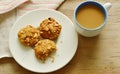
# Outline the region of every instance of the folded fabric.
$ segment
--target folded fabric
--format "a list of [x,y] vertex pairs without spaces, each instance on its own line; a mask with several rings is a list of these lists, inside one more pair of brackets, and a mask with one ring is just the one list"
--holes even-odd
[[[7,57],[12,57],[12,56],[9,50],[9,46],[8,42],[9,38],[9,33],[12,26],[16,20],[16,18],[22,15],[27,12],[31,11],[32,10],[39,9],[43,8],[42,9],[48,8],[51,9],[55,9],[65,0],[0,0],[0,58]],[[17,10],[18,11],[14,10],[11,9],[14,9],[15,8],[17,7]],[[6,13],[5,14],[3,14],[1,13]],[[7,12],[9,13],[7,13],[4,12]],[[18,6],[19,6],[18,8],[17,6]],[[12,11],[11,11],[9,10],[12,10]],[[8,12],[8,11],[10,11],[10,12]],[[25,4],[22,4],[23,3]]]
[[30,0],[32,1],[28,1],[21,5],[17,8],[17,13],[18,17],[27,12],[32,10],[39,9],[43,9],[47,8],[51,9],[55,9],[65,0]]
[[27,1],[29,0],[0,0],[0,14],[6,13],[7,12],[17,7]]

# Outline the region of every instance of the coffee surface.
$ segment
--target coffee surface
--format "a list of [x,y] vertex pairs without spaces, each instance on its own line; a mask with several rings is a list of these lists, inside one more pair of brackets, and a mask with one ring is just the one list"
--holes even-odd
[[91,4],[87,4],[89,5],[86,5],[80,8],[77,13],[76,15],[78,23],[84,27],[88,29],[93,29],[99,27],[101,24],[102,26],[102,24],[104,21],[104,14],[102,10],[103,9],[101,9],[97,6]]

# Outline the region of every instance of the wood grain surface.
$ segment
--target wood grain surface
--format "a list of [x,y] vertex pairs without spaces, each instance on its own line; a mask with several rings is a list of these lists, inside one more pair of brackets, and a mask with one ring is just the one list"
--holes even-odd
[[[79,42],[77,51],[75,55],[71,61],[64,67],[61,69],[51,73],[47,73],[50,74],[120,74],[120,0],[95,0],[100,2],[103,4],[107,2],[111,2],[112,3],[112,7],[109,12],[109,18],[107,23],[105,27],[99,35],[95,37],[89,38],[84,37],[80,35],[78,35],[79,37]],[[13,58],[2,58],[4,59],[0,59],[0,74],[35,74],[37,73],[31,72],[25,69],[18,64],[17,64]],[[76,5],[85,0],[66,0],[57,10],[63,13],[67,16],[73,21],[73,13],[76,6]]]

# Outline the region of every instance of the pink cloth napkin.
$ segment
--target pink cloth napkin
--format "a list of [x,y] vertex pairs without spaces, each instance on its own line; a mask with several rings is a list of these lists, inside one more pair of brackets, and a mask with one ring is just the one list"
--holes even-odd
[[47,8],[51,9],[55,9],[65,0],[30,0],[32,1],[28,1],[17,8],[17,15],[20,16],[25,13],[32,10],[39,9]]
[[13,9],[27,1],[29,0],[0,0],[0,14],[6,13],[7,12]]
[[12,57],[12,56],[9,50],[9,46],[8,42],[9,38],[9,32],[12,26],[18,17],[22,15],[27,12],[31,11],[32,10],[39,9],[43,9],[47,8],[51,9],[55,9],[65,0],[0,0],[0,58],[7,57]]

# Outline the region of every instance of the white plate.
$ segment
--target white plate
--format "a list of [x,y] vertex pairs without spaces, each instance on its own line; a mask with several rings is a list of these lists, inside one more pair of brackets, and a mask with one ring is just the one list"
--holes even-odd
[[[78,37],[73,24],[70,19],[63,14],[59,12],[54,10],[47,9],[45,10],[36,10],[28,13],[24,15],[16,21],[14,25],[11,30],[9,37],[9,44],[10,50],[13,56],[13,57],[17,62],[18,63],[23,67],[29,70],[34,72],[45,73],[54,71],[59,69],[66,65],[73,57],[77,49],[78,41]],[[53,54],[54,58],[55,58],[53,63],[52,61],[51,63],[51,59],[49,58],[44,62],[46,63],[43,63],[35,57],[34,52],[34,50],[32,48],[26,47],[19,42],[17,35],[18,31],[23,27],[24,27],[29,24],[31,24],[36,27],[39,27],[40,22],[46,18],[49,18],[47,17],[52,17],[56,19],[56,21],[57,21],[62,25],[62,29],[60,35],[57,40],[56,44],[57,46],[57,50],[55,54]]]

